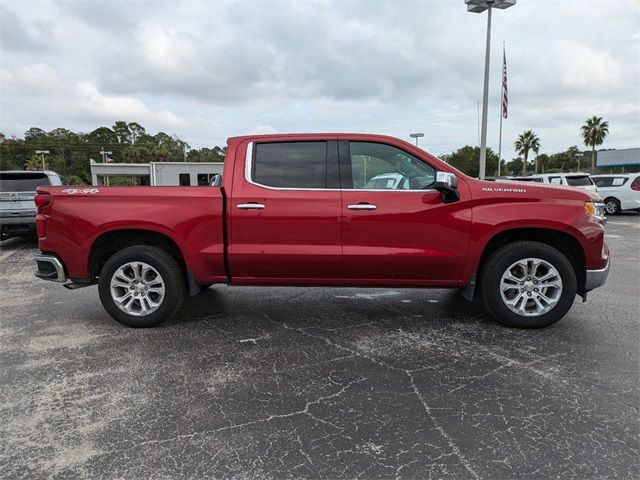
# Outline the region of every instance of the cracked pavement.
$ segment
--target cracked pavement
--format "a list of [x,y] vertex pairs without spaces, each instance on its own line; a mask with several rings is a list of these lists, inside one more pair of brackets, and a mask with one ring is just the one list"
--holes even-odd
[[612,251],[612,270],[606,286],[589,294],[588,303],[577,302],[562,322],[541,331],[509,330],[493,322],[480,305],[467,303],[456,291],[441,290],[213,287],[188,301],[176,317],[155,329],[135,330],[119,325],[102,310],[95,287],[71,291],[33,277],[35,242],[16,238],[2,243],[0,254],[0,478],[351,478],[536,479],[637,478],[640,474],[639,436],[640,322],[640,216],[626,215],[609,219],[606,237]]

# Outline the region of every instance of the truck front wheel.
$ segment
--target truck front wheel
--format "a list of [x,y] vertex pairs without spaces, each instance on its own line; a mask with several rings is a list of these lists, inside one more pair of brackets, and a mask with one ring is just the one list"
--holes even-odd
[[177,261],[162,249],[145,245],[125,248],[109,258],[100,272],[98,286],[100,299],[104,307],[113,318],[127,326],[143,328],[157,325],[174,314],[182,303],[185,293],[184,275]]
[[509,327],[526,328],[540,328],[548,326],[563,318],[573,304],[577,289],[576,274],[570,262],[564,254],[549,245],[532,241],[518,241],[503,246],[492,253],[485,263],[480,280],[481,295],[487,309],[499,322]]

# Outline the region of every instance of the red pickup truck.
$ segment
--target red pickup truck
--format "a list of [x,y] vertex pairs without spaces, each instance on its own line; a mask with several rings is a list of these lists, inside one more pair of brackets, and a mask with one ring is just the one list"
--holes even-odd
[[604,240],[604,207],[598,195],[582,190],[532,184],[481,181],[467,176],[441,160],[408,143],[392,137],[362,134],[280,134],[229,138],[223,176],[202,187],[39,187],[36,199],[40,255],[36,257],[39,278],[61,282],[72,289],[97,283],[102,306],[117,320],[132,327],[152,327],[177,312],[186,293],[193,295],[209,285],[399,287],[460,288],[467,300],[479,296],[492,316],[507,326],[530,328],[546,327],[562,318],[573,304],[576,294],[583,296],[606,281],[609,268],[609,252]]

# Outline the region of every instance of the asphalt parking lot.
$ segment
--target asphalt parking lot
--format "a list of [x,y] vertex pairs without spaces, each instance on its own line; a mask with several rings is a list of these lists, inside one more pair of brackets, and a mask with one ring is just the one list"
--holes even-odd
[[0,261],[0,478],[229,478],[378,478],[510,479],[519,478],[637,478],[640,473],[639,437],[640,321],[640,216],[628,215],[610,218],[606,234],[614,258],[607,286],[590,294],[588,303],[576,303],[564,321],[542,331],[507,330],[490,320],[479,305],[468,304],[455,292],[442,290],[270,289],[214,287],[189,301],[178,315],[157,329],[135,330],[120,326],[102,310],[95,287],[73,291],[33,278],[35,242],[19,239],[3,241]]

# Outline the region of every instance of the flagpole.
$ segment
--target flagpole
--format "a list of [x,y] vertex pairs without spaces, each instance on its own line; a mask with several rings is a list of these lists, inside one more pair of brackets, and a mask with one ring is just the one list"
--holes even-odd
[[501,99],[500,117],[499,138],[499,144],[498,161],[498,165],[497,176],[499,177],[501,173],[501,159],[502,137],[503,118],[502,105],[502,97]]
[[499,177],[501,174],[501,165],[502,133],[503,125],[504,109],[503,105],[504,99],[504,73],[506,58],[505,43],[503,40],[503,65],[501,79],[500,111],[499,142],[498,161],[498,165],[497,176]]

